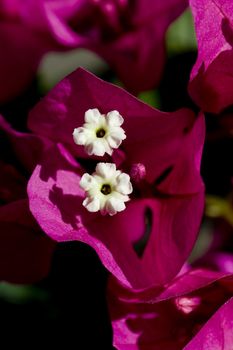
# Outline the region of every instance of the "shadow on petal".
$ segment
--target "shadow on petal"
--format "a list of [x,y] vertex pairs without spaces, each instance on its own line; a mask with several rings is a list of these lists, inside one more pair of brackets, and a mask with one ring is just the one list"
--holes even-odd
[[55,183],[49,193],[49,198],[51,202],[55,205],[56,205],[60,212],[61,213],[62,219],[65,223],[69,224],[74,228],[72,229],[77,230],[80,228],[74,208],[78,209],[80,214],[80,208],[83,200],[84,199],[75,195],[68,194],[64,194],[62,188],[58,187]]

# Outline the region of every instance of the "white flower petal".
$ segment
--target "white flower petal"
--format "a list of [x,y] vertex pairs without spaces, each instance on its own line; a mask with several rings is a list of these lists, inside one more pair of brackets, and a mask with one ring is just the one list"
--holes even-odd
[[104,144],[100,139],[96,139],[93,143],[93,147],[92,154],[99,156],[103,156],[105,154],[106,148]]
[[92,212],[96,212],[100,210],[100,202],[99,198],[86,198],[83,202],[83,204],[86,208],[88,211]]
[[114,127],[112,128],[111,129],[111,136],[119,138],[122,140],[126,139],[126,135],[124,130],[120,127]]
[[73,132],[73,139],[76,144],[81,145],[85,145],[86,142],[88,137],[86,130],[82,127],[78,127],[80,128],[75,128]]
[[107,123],[110,126],[121,126],[123,124],[124,120],[122,116],[120,115],[118,111],[114,110],[114,111],[109,112],[106,117]]
[[85,151],[89,154],[87,155],[92,155],[103,156],[105,152],[105,149],[103,144],[101,143],[103,142],[98,142],[98,140],[93,141],[95,142],[91,142],[85,145]]
[[122,173],[118,176],[117,181],[116,190],[121,193],[125,195],[131,194],[133,190],[129,175],[124,173]]
[[93,187],[95,183],[95,178],[87,173],[86,173],[81,177],[80,184],[79,182],[80,187],[86,191],[89,191],[91,187]]
[[96,109],[90,109],[85,112],[85,116],[84,118],[86,123],[91,123],[98,124],[100,119],[101,115],[98,109],[94,108]]
[[122,142],[122,140],[118,138],[110,136],[108,136],[107,139],[107,141],[110,147],[115,149],[119,147]]
[[106,203],[105,207],[110,216],[112,216],[119,212],[123,211],[125,209],[125,205],[124,202],[116,198],[112,197],[106,201]]
[[115,175],[116,169],[116,165],[113,163],[107,163],[101,162],[97,164],[96,169],[96,174],[104,178],[104,179],[109,178],[110,178]]

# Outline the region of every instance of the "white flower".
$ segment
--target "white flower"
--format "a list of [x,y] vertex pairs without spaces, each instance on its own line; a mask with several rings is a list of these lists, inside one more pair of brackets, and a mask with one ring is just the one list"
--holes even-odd
[[86,198],[84,199],[83,204],[89,212],[95,212],[100,211],[102,215],[108,214],[112,216],[121,211],[125,210],[125,202],[129,201],[129,195],[132,191],[132,186],[129,175],[120,171],[121,170],[116,170],[116,165],[112,163],[98,163],[96,167],[95,172],[91,175],[85,173],[82,177],[80,181],[80,187],[85,190],[86,194]]
[[124,130],[121,127],[124,121],[123,117],[115,110],[110,112],[105,115],[100,113],[98,109],[89,109],[85,114],[85,122],[83,126],[74,129],[73,134],[73,138],[75,143],[79,145],[83,145],[86,151],[89,155],[93,155],[102,156],[106,153],[112,155],[113,150],[119,147],[122,142],[126,137]]

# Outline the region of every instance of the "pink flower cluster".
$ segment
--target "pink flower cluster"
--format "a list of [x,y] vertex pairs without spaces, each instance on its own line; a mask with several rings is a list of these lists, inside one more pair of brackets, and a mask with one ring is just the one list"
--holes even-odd
[[[192,264],[187,261],[198,236],[204,209],[205,189],[200,172],[205,133],[204,112],[219,113],[233,104],[233,54],[233,4],[231,0],[190,0],[198,43],[198,57],[192,71],[188,89],[193,99],[201,109],[198,115],[186,108],[171,112],[163,112],[144,103],[125,90],[102,80],[80,67],[60,82],[28,113],[28,132],[15,131],[1,116],[0,121],[1,142],[0,203],[0,279],[17,283],[32,283],[46,277],[57,241],[81,241],[93,248],[110,274],[107,295],[113,330],[113,345],[119,350],[233,350],[233,255],[210,249],[204,258]],[[0,57],[0,101],[9,100],[25,87],[34,75],[41,58],[48,51],[83,47],[93,51],[104,58],[131,92],[136,93],[156,86],[161,78],[165,57],[164,37],[168,26],[188,6],[185,0],[158,1],[92,0],[39,0],[2,0],[0,6],[0,40],[4,48]],[[228,124],[232,126],[232,115]]]

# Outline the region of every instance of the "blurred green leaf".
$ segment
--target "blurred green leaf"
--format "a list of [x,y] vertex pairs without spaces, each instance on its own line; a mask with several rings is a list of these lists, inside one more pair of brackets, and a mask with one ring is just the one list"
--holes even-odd
[[150,91],[145,91],[139,94],[138,97],[139,99],[153,107],[158,108],[160,108],[160,99],[159,92],[156,90],[148,90]]
[[208,220],[204,220],[204,221],[202,224],[199,235],[191,254],[188,260],[191,263],[198,259],[199,258],[201,258],[208,250],[212,241],[213,233],[212,225],[210,221]]
[[[143,92],[142,92],[137,95],[137,98],[153,107],[158,108],[160,108],[160,96],[158,90],[148,90]],[[110,79],[108,80],[113,84],[123,88],[124,89],[126,89],[123,84],[119,79],[114,76]]]
[[195,50],[197,49],[196,39],[192,15],[190,10],[186,10],[176,21],[171,24],[167,32],[166,41],[168,53],[172,55],[173,54]]
[[79,67],[82,67],[98,75],[103,71],[107,69],[107,65],[100,57],[93,53],[87,50],[81,49],[75,49],[68,52],[52,52],[47,54],[43,59],[39,67],[38,80],[40,91],[44,94],[46,93],[61,80],[66,76]]
[[205,212],[208,217],[216,218],[220,217],[224,218],[227,222],[233,226],[233,209],[232,204],[230,199],[226,199],[215,196],[207,195],[206,200],[206,208]]
[[43,302],[47,300],[48,298],[46,291],[36,287],[27,285],[20,285],[12,284],[5,282],[1,282],[0,285],[0,299],[15,304],[22,304],[33,301]]

